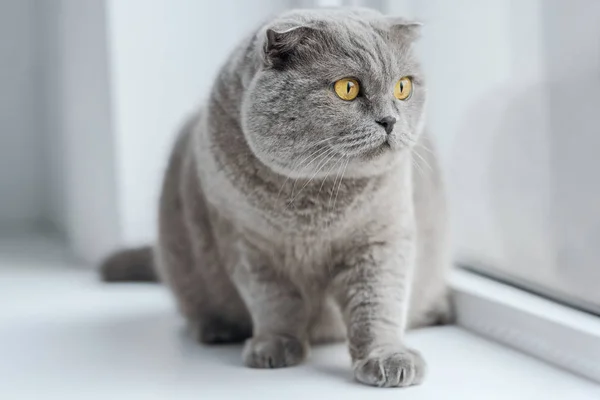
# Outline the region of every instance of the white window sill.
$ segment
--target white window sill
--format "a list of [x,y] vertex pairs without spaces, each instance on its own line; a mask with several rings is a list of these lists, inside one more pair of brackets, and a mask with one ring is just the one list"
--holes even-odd
[[459,325],[469,330],[498,341],[514,348],[591,379],[600,382],[600,318],[554,302],[541,297],[469,272],[458,270],[453,273],[452,282],[456,297]]
[[[215,347],[200,347],[182,335],[181,322],[166,291],[158,285],[102,285],[89,270],[70,268],[65,261],[61,267],[53,257],[52,265],[39,257],[47,251],[28,251],[32,256],[15,253],[0,245],[0,292],[4,301],[0,302],[0,399],[128,399],[252,399],[283,398],[287,400],[315,398],[358,399],[373,398],[489,400],[498,399],[600,399],[600,386],[513,350],[474,335],[458,327],[433,328],[409,333],[409,343],[422,351],[429,362],[429,377],[422,386],[408,389],[390,390],[365,387],[352,381],[347,352],[343,345],[315,348],[306,364],[296,368],[263,371],[246,369],[241,366],[239,346]],[[34,244],[19,247],[31,250]]]

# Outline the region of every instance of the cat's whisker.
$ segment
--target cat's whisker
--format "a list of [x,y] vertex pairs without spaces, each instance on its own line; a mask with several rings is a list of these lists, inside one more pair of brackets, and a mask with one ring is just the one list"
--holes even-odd
[[[331,221],[329,217],[326,222],[326,232],[330,233]],[[331,202],[331,195],[333,195],[333,192],[335,188],[335,184],[337,179],[337,174],[335,178],[331,189],[331,193],[329,203]],[[329,258],[331,258],[333,253],[332,254],[333,250],[331,246],[328,247]],[[331,168],[328,175],[332,172],[335,167],[337,167],[338,163],[336,162]],[[338,162],[340,163],[340,169],[343,162],[344,158],[345,157],[341,157]],[[324,183],[324,181],[321,186],[322,187]],[[338,173],[339,175],[339,171],[338,169]]]
[[292,202],[301,194],[303,189],[311,183],[316,176],[328,162],[336,156],[336,152],[331,152],[326,156],[324,156],[325,159],[323,163],[319,162],[317,165],[317,169],[316,171],[312,176],[301,188],[296,196],[291,200]]
[[380,146],[381,145],[380,143],[376,143],[376,145],[365,146],[358,151],[347,153],[344,155],[347,157],[351,157],[349,158],[360,156],[365,152],[369,151],[374,150]]
[[[315,157],[312,161],[305,165],[303,168],[306,168],[313,164],[316,159],[319,158],[320,158],[325,155],[328,155],[336,151],[334,148],[328,148],[328,151],[319,155],[319,157]],[[320,162],[316,165],[318,166]]]
[[417,173],[419,173],[421,177],[424,177],[425,175],[423,169],[413,160],[411,160],[411,163]]
[[340,144],[353,144],[362,140],[367,139],[371,136],[368,131],[364,130],[362,130],[350,136],[345,136],[340,138]]
[[336,138],[336,136],[332,136],[314,143],[313,146],[315,146],[326,142]]
[[341,177],[339,181],[338,186],[335,197],[333,205],[333,209],[335,209],[335,204],[336,204],[339,192],[340,189],[342,184],[345,173],[350,160],[348,159],[345,164],[342,173]]
[[345,143],[339,146],[339,148],[348,151],[358,148],[360,148],[371,143],[372,139],[367,137],[353,143]]
[[300,167],[302,166],[303,168],[307,165],[303,165],[306,162],[310,162],[311,159],[319,154],[321,154],[325,151],[326,151],[332,148],[328,147],[321,147],[302,159],[295,164],[293,168],[295,169]]
[[[292,165],[292,170],[295,170],[300,167],[303,162],[309,159],[319,153],[323,150],[327,149],[327,147],[324,148],[320,147],[308,156],[297,162]],[[287,175],[279,190],[276,200],[278,202],[285,186],[289,180],[291,176]],[[311,147],[316,147],[321,144],[332,140],[336,138],[336,136],[332,136],[314,143]],[[295,183],[292,189],[292,197],[295,186]]]
[[[416,160],[411,156],[411,159],[416,162],[419,160],[420,161],[428,168],[430,172],[433,172],[434,170],[424,157],[419,154],[414,148],[411,148],[411,154],[418,158],[418,160]],[[403,137],[399,138],[400,142],[405,146],[409,147],[409,144],[410,143],[414,143],[416,143],[411,141],[408,137],[402,138]],[[403,139],[405,139],[410,142],[406,143]]]
[[[308,156],[304,158],[300,161],[298,163],[293,169],[297,169],[301,167],[304,168],[306,167],[316,159],[317,159],[325,153],[327,153],[333,149],[329,147],[323,147],[325,148],[320,148]],[[290,197],[294,197],[295,188],[299,177],[296,177],[293,184],[291,192]],[[301,165],[306,162],[309,162],[305,165]]]
[[[302,187],[296,195],[294,195],[294,188],[299,178],[296,178],[294,182],[294,186],[290,195],[286,209],[290,206],[294,204],[294,200],[299,196],[302,191],[318,173],[322,167],[320,167],[306,183]],[[326,159],[325,163],[323,163],[323,167],[327,162],[328,160],[335,156],[335,151],[333,148],[329,148],[328,151],[321,153],[314,158],[311,163],[319,158],[320,160],[317,165],[318,168],[324,159]]]
[[323,179],[318,192],[317,194],[317,198],[322,190],[327,179],[331,174],[331,173],[337,164],[337,162],[331,166],[325,178]]
[[405,135],[405,136],[402,137],[409,143],[407,143],[401,140],[402,141],[404,145],[412,145],[415,147],[419,147],[431,154],[435,156],[435,152],[425,144],[421,141],[422,142],[419,142]]
[[276,203],[278,203],[279,200],[284,187],[286,187],[285,186],[289,179],[289,174],[285,179],[281,186],[276,199]]
[[423,157],[415,151],[413,149],[412,154],[415,156],[431,171],[429,172],[433,172],[433,169],[430,164],[426,161],[424,157]]
[[335,190],[336,184],[337,181],[340,176],[343,164],[343,159],[342,157],[339,168],[334,181],[328,204],[328,206],[331,210],[331,203],[333,198],[333,194]]
[[424,144],[420,142],[415,142],[415,146],[418,147],[422,148],[424,150],[433,155],[435,155],[435,152],[430,148]]

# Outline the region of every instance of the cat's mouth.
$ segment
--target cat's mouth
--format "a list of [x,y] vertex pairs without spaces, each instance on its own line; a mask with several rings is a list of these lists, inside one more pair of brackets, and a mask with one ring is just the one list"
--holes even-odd
[[363,136],[362,139],[354,140],[360,143],[352,143],[341,141],[336,144],[337,150],[339,155],[345,158],[352,159],[363,162],[369,162],[393,151],[397,146],[391,135],[380,135],[376,133],[372,133]]
[[359,156],[362,160],[371,160],[379,157],[388,152],[392,150],[392,143],[387,139],[382,140],[377,144],[363,150]]

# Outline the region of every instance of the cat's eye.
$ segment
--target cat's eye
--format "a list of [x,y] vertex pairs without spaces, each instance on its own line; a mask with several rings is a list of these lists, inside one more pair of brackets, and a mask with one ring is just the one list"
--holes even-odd
[[344,78],[339,80],[334,83],[334,90],[338,97],[342,99],[347,101],[351,101],[355,99],[358,95],[360,91],[360,86],[357,80],[352,78]]
[[394,96],[399,100],[406,100],[410,98],[413,92],[413,88],[412,79],[409,77],[402,77],[396,84],[394,90]]

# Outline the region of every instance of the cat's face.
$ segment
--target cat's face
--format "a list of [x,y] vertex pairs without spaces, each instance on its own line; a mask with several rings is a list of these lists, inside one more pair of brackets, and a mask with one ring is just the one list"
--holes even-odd
[[393,168],[396,162],[416,140],[422,129],[424,117],[425,91],[420,69],[411,48],[418,26],[414,24],[395,23],[376,13],[337,12],[326,16],[315,16],[313,20],[281,22],[265,33],[263,66],[247,91],[243,103],[242,121],[246,138],[256,156],[275,171],[291,177],[315,177],[344,173],[348,176],[369,176]]

